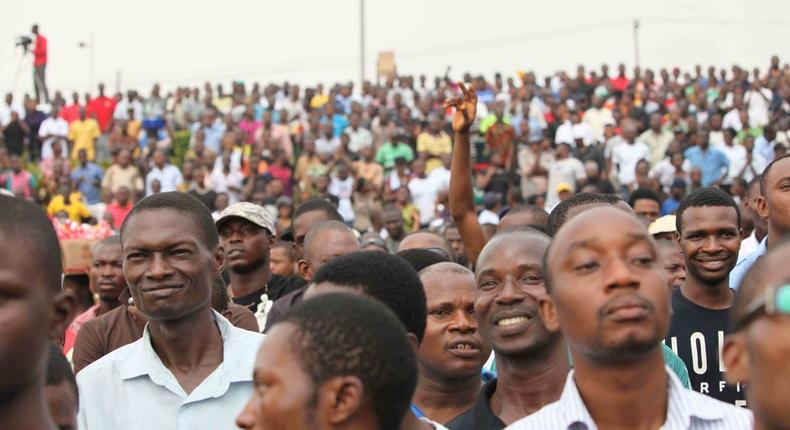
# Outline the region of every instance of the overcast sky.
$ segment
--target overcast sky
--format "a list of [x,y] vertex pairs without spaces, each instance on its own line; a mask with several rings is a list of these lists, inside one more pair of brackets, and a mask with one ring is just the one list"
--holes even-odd
[[[221,1],[185,0],[76,0],[0,0],[0,91],[31,91],[31,58],[25,58],[17,80],[20,50],[14,47],[15,36],[30,32],[30,25],[36,21],[49,41],[50,54],[47,75],[50,88],[85,91],[89,82],[89,51],[77,47],[79,41],[87,41],[92,30],[95,35],[96,81],[104,81],[110,89],[115,89],[116,73],[120,71],[122,88],[137,87],[148,93],[151,83],[160,81],[167,89],[179,84],[199,84],[207,80],[227,82],[234,78],[262,82],[287,80],[307,84],[359,80],[359,0],[225,0]],[[374,78],[377,52],[393,50],[400,73],[439,75],[450,65],[455,79],[465,71],[490,75],[499,70],[508,77],[520,70],[534,70],[542,75],[584,64],[590,67],[625,62],[630,68],[635,62],[632,19],[640,18],[639,51],[643,67],[679,66],[689,68],[698,63],[729,67],[734,63],[765,68],[771,54],[779,54],[784,63],[790,56],[790,0],[673,0],[651,1],[615,0],[510,1],[488,0],[366,0],[366,77]]]

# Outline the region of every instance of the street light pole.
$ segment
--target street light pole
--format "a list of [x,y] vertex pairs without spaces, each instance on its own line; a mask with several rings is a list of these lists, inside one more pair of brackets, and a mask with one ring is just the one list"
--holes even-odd
[[359,90],[360,92],[365,80],[365,0],[360,0],[360,66],[360,79]]
[[633,40],[634,46],[635,66],[640,67],[639,42],[638,38],[639,24],[639,20],[634,18],[633,25]]
[[89,90],[92,90],[94,86],[95,70],[95,40],[94,33],[95,32],[91,31],[89,37],[89,42],[79,42],[78,45],[79,48],[87,48],[89,53]]

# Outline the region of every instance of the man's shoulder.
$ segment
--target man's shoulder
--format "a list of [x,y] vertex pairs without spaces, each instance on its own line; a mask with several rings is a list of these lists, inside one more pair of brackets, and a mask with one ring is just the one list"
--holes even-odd
[[114,378],[120,366],[132,358],[136,354],[139,349],[139,344],[144,341],[142,338],[136,341],[115,350],[105,355],[87,366],[79,372],[76,376],[80,390],[86,389],[84,387],[94,386],[98,384],[96,380],[110,380]]
[[699,418],[703,420],[723,420],[724,424],[735,425],[731,428],[750,428],[753,424],[753,415],[750,410],[730,404],[692,390],[684,389],[680,391],[682,394],[682,401],[690,407],[691,415]]

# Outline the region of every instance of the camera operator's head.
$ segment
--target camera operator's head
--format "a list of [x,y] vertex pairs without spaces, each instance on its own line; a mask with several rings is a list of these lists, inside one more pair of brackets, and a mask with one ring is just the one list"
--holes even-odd
[[33,24],[31,29],[31,33],[35,35],[38,35],[38,26],[37,24]]

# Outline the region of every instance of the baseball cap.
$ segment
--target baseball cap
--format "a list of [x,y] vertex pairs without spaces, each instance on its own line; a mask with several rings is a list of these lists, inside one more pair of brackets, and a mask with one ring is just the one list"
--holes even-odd
[[219,228],[223,222],[230,218],[235,217],[241,218],[267,230],[271,234],[275,234],[276,230],[274,222],[268,212],[261,206],[248,202],[238,202],[229,206],[221,212],[219,218],[214,224]]
[[666,215],[657,219],[649,225],[648,229],[649,235],[654,235],[662,233],[671,233],[676,232],[676,215]]
[[559,193],[564,191],[568,192],[572,192],[572,188],[571,188],[570,184],[566,183],[560,183],[557,187],[556,191]]

